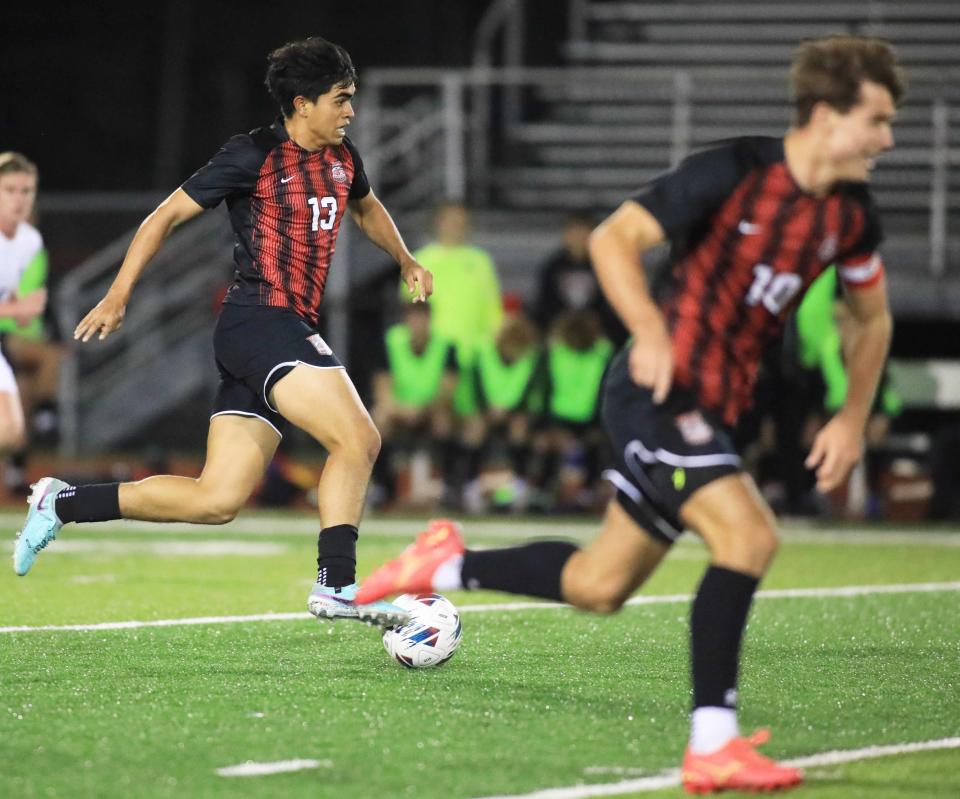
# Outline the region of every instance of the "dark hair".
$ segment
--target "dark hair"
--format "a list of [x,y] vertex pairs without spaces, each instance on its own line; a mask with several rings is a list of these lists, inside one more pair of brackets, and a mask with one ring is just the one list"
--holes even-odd
[[25,173],[37,176],[38,172],[37,166],[25,156],[18,152],[10,151],[0,153],[0,175],[5,174]]
[[905,91],[905,79],[897,61],[896,55],[889,42],[875,37],[834,35],[803,42],[795,53],[790,78],[797,125],[803,126],[807,123],[817,102],[825,102],[842,113],[847,112],[860,101],[861,83],[866,80],[876,83],[888,89],[895,104],[899,103]]
[[265,82],[270,94],[280,106],[284,116],[289,117],[294,113],[293,99],[297,96],[303,96],[313,101],[336,86],[346,86],[357,81],[357,76],[349,54],[341,47],[320,37],[311,37],[304,40],[287,43],[269,54]]
[[559,315],[551,325],[551,335],[559,339],[567,346],[578,351],[587,351],[603,333],[599,319],[593,311],[566,311]]

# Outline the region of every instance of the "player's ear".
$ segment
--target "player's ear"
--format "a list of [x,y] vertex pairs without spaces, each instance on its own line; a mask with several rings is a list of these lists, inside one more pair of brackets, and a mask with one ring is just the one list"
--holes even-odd
[[307,97],[297,95],[293,100],[294,110],[295,114],[303,118],[309,117],[310,109],[312,103]]

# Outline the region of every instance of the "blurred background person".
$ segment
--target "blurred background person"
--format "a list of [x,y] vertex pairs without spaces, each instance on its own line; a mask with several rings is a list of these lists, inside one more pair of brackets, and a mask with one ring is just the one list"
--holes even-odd
[[432,323],[430,304],[404,302],[402,306],[402,320],[387,329],[378,349],[380,367],[373,380],[374,400],[372,415],[382,439],[381,451],[374,467],[374,505],[394,502],[397,498],[397,459],[401,458],[410,464],[417,453],[429,453],[430,473],[425,475],[420,468],[410,470],[406,499],[418,499],[424,492],[424,479],[430,479],[433,469],[438,469],[445,478],[455,472],[457,449],[454,439],[453,396],[457,383],[457,364],[454,344],[436,331]]
[[588,238],[595,225],[594,215],[586,211],[577,211],[568,215],[564,223],[562,246],[539,267],[537,292],[535,297],[533,314],[536,322],[542,330],[548,330],[561,314],[570,311],[592,311],[600,321],[605,334],[617,347],[626,340],[626,330],[603,296],[591,265],[587,248]]
[[435,331],[453,342],[456,348],[460,377],[455,396],[455,409],[462,418],[475,414],[477,408],[472,373],[478,347],[483,340],[496,334],[503,319],[501,291],[494,260],[487,251],[469,242],[471,230],[469,213],[465,205],[457,201],[445,201],[438,206],[434,215],[434,240],[414,252],[414,257],[434,274],[434,294],[429,301],[432,311],[432,326]]
[[458,454],[449,461],[444,505],[457,510],[461,505],[463,486],[477,475],[483,443],[483,427],[479,419],[473,372],[480,343],[497,334],[504,316],[499,278],[491,254],[470,242],[471,228],[469,212],[463,202],[448,200],[439,204],[434,215],[434,239],[413,254],[434,276],[434,293],[430,299],[433,330],[454,343],[457,358],[458,378],[453,401],[457,430],[455,434]]
[[468,507],[479,511],[491,505],[494,510],[522,510],[526,503],[531,440],[534,419],[542,411],[545,367],[539,332],[530,319],[520,311],[508,316],[496,336],[481,343],[475,365],[475,376],[484,444],[482,459],[482,472],[475,484]]
[[598,423],[600,389],[604,374],[614,351],[612,343],[603,335],[597,315],[584,311],[570,311],[558,317],[550,330],[546,351],[544,410],[534,442],[534,452],[537,460],[532,478],[540,492],[537,504],[544,510],[574,511],[587,509],[593,504],[592,485],[598,476],[603,436]]
[[[42,315],[46,305],[47,256],[40,233],[28,220],[32,217],[37,190],[38,172],[36,165],[17,151],[0,153],[0,330],[6,334],[19,333],[39,338],[42,330]],[[0,453],[16,456],[5,470],[5,482],[8,488],[16,492],[24,491],[26,482],[24,475],[27,429],[21,396],[10,363],[0,354]],[[56,359],[46,365],[42,358],[37,370],[39,384],[45,380],[50,394],[55,390],[56,374]],[[36,391],[27,396],[36,397]]]

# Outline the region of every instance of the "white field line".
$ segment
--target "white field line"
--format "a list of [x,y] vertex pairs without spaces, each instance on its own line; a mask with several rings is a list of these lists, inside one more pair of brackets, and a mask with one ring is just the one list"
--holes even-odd
[[[678,786],[680,782],[679,770],[670,770],[654,776],[609,783],[546,789],[524,794],[490,796],[482,799],[588,799],[592,797],[612,796],[651,791]],[[960,748],[960,736],[942,739],[896,745],[874,746],[853,750],[830,751],[782,762],[788,765],[799,767],[815,767],[840,764],[924,751]]]
[[332,768],[333,764],[331,760],[294,759],[285,761],[265,762],[261,763],[250,761],[237,765],[219,768],[215,771],[219,776],[228,777],[244,777],[257,776],[319,768]]
[[[147,541],[143,540],[92,539],[57,540],[46,551],[45,555],[84,554],[129,555],[147,554],[158,556],[181,557],[256,556],[269,556],[283,554],[290,550],[288,546],[278,542],[221,539],[176,541],[172,540]],[[7,543],[7,549],[12,551],[13,541]]]
[[[129,621],[68,625],[16,626],[0,627],[0,633],[51,631],[90,631],[215,624],[284,621],[312,618],[307,612],[288,612],[237,616],[204,617],[140,621]],[[757,600],[776,599],[813,599],[837,597],[844,598],[883,594],[947,592],[960,591],[960,581],[950,582],[829,587],[825,588],[783,589],[761,590],[755,595]],[[479,613],[558,609],[571,609],[567,604],[549,602],[511,602],[468,605],[459,607],[460,613]],[[632,606],[662,604],[676,604],[689,602],[693,596],[687,594],[639,596],[631,599],[625,604]]]
[[[193,534],[210,536],[215,531],[229,535],[299,535],[316,536],[319,531],[319,521],[314,514],[284,515],[249,513],[241,516],[228,524],[216,527],[183,523],[157,523],[127,520],[85,524],[80,528],[68,528],[65,535],[74,530],[152,534],[159,536],[178,534]],[[891,529],[857,528],[823,529],[786,520],[781,526],[783,540],[804,543],[886,544],[893,545],[903,544],[960,547],[960,529],[936,531],[901,528]],[[584,518],[553,521],[508,517],[501,520],[465,520],[462,527],[468,540],[472,537],[511,540],[522,540],[529,537],[554,536],[591,540],[599,529],[599,519]],[[412,540],[424,526],[424,520],[368,517],[361,524],[361,540],[364,533]],[[13,533],[23,525],[24,513],[0,512],[0,530],[6,529]],[[701,546],[700,540],[691,534],[680,539],[680,544]]]

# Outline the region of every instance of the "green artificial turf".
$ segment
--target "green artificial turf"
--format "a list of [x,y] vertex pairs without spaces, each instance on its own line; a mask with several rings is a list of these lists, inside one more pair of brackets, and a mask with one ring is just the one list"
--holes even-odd
[[[320,625],[310,619],[86,631],[36,631],[0,633],[0,797],[418,797],[486,797],[629,779],[678,767],[686,736],[689,699],[686,601],[632,606],[609,618],[560,609],[490,611],[477,606],[514,599],[491,593],[450,593],[451,600],[465,609],[463,645],[442,668],[407,671],[386,656],[376,631],[354,622]],[[747,633],[741,679],[741,726],[770,725],[774,736],[766,751],[779,758],[960,736],[960,590],[844,597],[757,598]],[[0,626],[70,624],[303,611],[316,549],[308,530],[288,531],[283,518],[263,517],[263,527],[172,533],[117,524],[67,528],[25,579],[0,573]],[[763,589],[960,581],[960,551],[955,534],[918,545],[788,539]],[[808,797],[927,797],[960,795],[960,748],[810,768],[807,784],[793,795]],[[689,594],[707,562],[702,548],[692,542],[679,546],[641,594]],[[361,574],[401,549],[407,538],[372,522],[360,542]],[[302,758],[321,761],[317,769],[255,777],[220,777],[215,770],[247,761],[268,762]],[[501,545],[504,539],[481,532],[470,539],[479,545]],[[588,527],[560,523],[555,532],[585,534]],[[677,788],[637,796],[681,795]],[[195,554],[219,542],[220,554]]]

